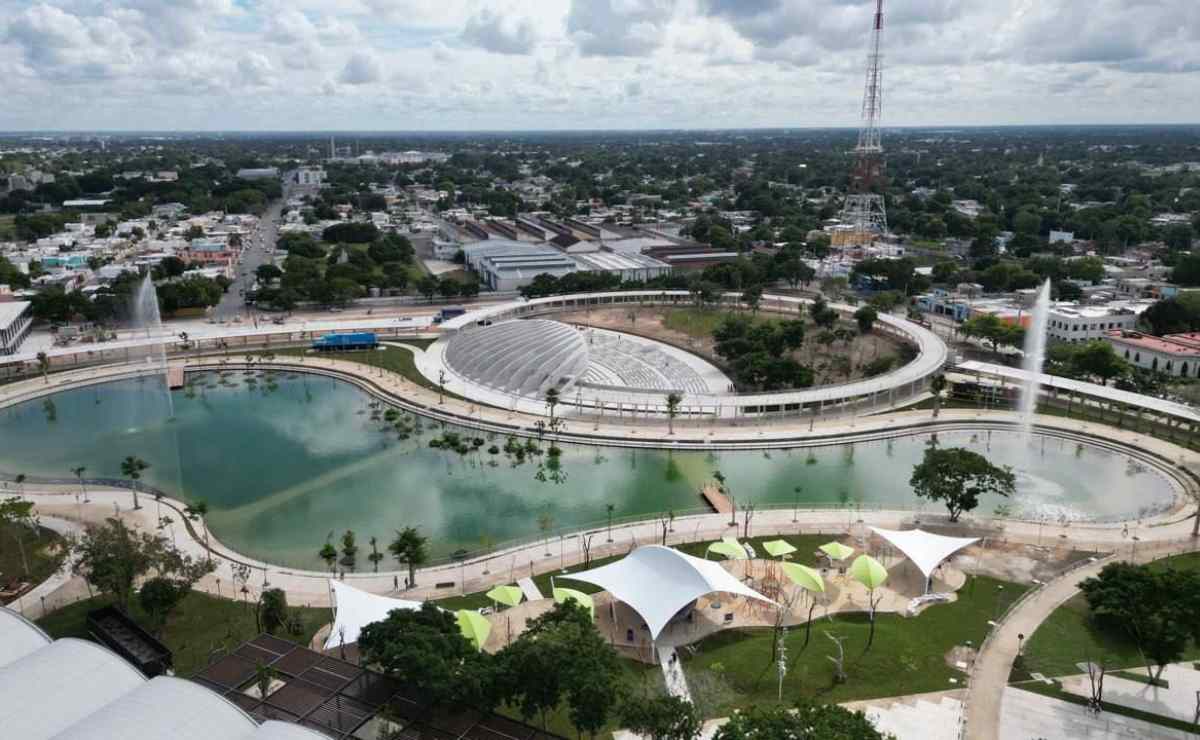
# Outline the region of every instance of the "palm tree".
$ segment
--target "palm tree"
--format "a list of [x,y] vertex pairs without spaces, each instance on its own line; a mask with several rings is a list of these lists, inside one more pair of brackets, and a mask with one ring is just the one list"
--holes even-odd
[[667,413],[669,421],[669,434],[674,435],[673,424],[674,419],[677,415],[679,406],[682,401],[682,395],[673,392],[667,395],[666,400]]
[[546,543],[546,556],[550,557],[548,533],[553,527],[554,523],[554,519],[548,510],[542,512],[538,517],[538,525],[539,529],[542,533]]
[[409,570],[408,583],[408,588],[415,587],[415,572],[416,568],[428,561],[427,538],[421,535],[418,529],[414,527],[406,527],[396,531],[396,536],[388,546],[388,550],[399,563],[406,564]]
[[545,403],[548,408],[551,421],[553,421],[555,414],[555,409],[560,401],[560,392],[555,388],[550,388],[545,392],[544,397]]
[[16,475],[14,479],[17,488],[18,494],[23,494],[23,490],[24,484],[27,479],[27,475],[22,473]]
[[79,483],[84,502],[88,501],[86,489],[83,482],[83,474],[87,470],[86,466],[78,466],[72,469],[72,473],[76,476]]
[[140,478],[142,472],[150,467],[149,463],[135,456],[127,456],[121,463],[121,473],[130,479],[133,493],[134,504],[133,508],[137,510],[141,508],[137,493]]
[[161,510],[161,502],[164,496],[163,496],[162,492],[156,490],[153,494],[156,502],[156,515],[160,522],[160,530],[161,528],[161,521],[162,517]]
[[202,524],[206,551],[209,562],[211,562],[211,551],[209,548],[209,536],[205,519],[209,509],[208,504],[202,499],[185,506],[185,514],[193,521],[199,520]]

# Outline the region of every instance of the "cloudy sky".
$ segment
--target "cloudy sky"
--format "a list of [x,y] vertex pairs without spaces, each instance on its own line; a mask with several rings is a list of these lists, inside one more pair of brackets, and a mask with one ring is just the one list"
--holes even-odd
[[[874,0],[48,0],[0,0],[0,67],[5,73],[0,129],[409,130],[628,128],[702,128],[855,125]],[[1200,122],[1200,0],[885,0],[885,123],[895,125]]]

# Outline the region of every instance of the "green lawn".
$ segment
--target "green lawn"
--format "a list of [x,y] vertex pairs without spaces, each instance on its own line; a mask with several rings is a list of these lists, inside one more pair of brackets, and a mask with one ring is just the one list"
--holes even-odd
[[[1023,680],[1033,671],[1049,676],[1075,675],[1081,671],[1076,664],[1104,658],[1110,666],[1145,671],[1135,646],[1124,635],[1103,630],[1092,622],[1084,595],[1078,594],[1053,612],[1025,643],[1020,669],[1014,667],[1013,680]],[[1154,562],[1153,567],[1161,568],[1172,567],[1183,570],[1200,570],[1200,553],[1189,553]],[[1185,660],[1200,659],[1200,649],[1192,644],[1185,653]]]
[[[40,527],[36,530],[0,521],[0,588],[21,581],[37,584],[46,579],[57,570],[62,562],[64,541],[59,535],[48,529]],[[27,560],[29,568],[28,575],[25,568]],[[25,556],[23,560],[21,553],[23,548]]]
[[[913,619],[893,614],[878,614],[874,644],[864,653],[869,630],[867,614],[840,614],[831,620],[819,619],[813,624],[811,643],[804,649],[805,628],[795,627],[788,630],[786,646],[791,665],[783,683],[783,704],[789,705],[802,697],[833,703],[951,689],[964,686],[966,676],[946,662],[948,651],[969,641],[977,647],[990,629],[987,622],[996,618],[1008,605],[1026,590],[1026,586],[978,576],[960,592],[957,602],[933,606]],[[777,672],[771,660],[773,639],[770,629],[722,631],[699,643],[696,656],[682,655],[689,680],[716,678],[728,685],[728,694],[715,708],[718,716],[752,705],[777,705]],[[824,633],[844,637],[847,682],[835,685],[833,665],[827,656],[836,655],[836,646]]]
[[[173,651],[175,671],[179,675],[188,677],[207,664],[209,655],[220,649],[229,650],[259,634],[251,605],[192,592],[181,603],[173,613],[159,638]],[[109,603],[108,597],[96,597],[67,606],[45,617],[37,622],[52,638],[73,637],[89,639],[86,627],[86,612]],[[281,631],[278,636],[307,646],[318,628],[332,619],[329,610],[324,608],[291,607],[299,614],[303,627],[301,635],[289,635]],[[144,627],[148,624],[145,614],[135,602],[130,609],[130,616]]]
[[711,309],[683,308],[671,308],[663,310],[663,325],[670,330],[681,332],[695,338],[708,339],[725,318],[732,315],[730,311]]

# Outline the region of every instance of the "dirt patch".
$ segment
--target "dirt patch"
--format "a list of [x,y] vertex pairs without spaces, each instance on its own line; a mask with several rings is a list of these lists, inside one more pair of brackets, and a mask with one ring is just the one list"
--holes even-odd
[[[626,306],[627,307],[565,312],[556,317],[562,321],[635,334],[671,344],[695,353],[720,368],[727,369],[725,363],[715,352],[712,331],[730,312],[698,309]],[[815,375],[815,386],[837,384],[863,379],[863,368],[879,357],[895,356],[899,367],[902,342],[876,333],[861,336],[853,323],[841,322],[837,327],[851,330],[853,339],[822,345],[816,338],[823,331],[810,322],[806,322],[805,345],[791,354],[792,359],[811,368]],[[794,318],[794,314],[759,311],[759,320]],[[838,358],[849,359],[848,369]]]
[[1029,585],[1035,581],[1046,582],[1056,577],[1081,560],[1093,557],[1094,553],[1084,552],[1061,547],[1043,547],[1011,543],[997,543],[989,542],[986,550],[974,546],[963,551],[956,564],[966,572]]

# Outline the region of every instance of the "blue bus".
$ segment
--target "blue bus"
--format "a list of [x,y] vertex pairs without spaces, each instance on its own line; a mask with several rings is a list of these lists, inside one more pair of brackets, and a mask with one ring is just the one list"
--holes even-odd
[[378,346],[376,334],[372,332],[355,332],[351,333],[329,334],[312,341],[312,349],[318,351],[343,351],[373,349]]

